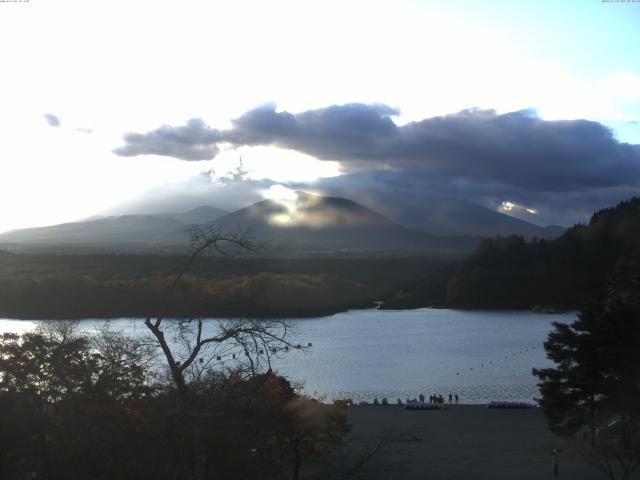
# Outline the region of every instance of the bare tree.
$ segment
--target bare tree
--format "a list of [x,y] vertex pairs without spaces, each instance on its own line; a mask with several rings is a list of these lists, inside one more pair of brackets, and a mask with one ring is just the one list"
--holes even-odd
[[632,428],[620,422],[611,426],[615,428],[626,428],[628,432],[611,434],[605,430],[599,435],[595,445],[583,443],[578,445],[578,449],[588,463],[596,468],[612,480],[629,480],[640,465],[640,432],[635,423]]
[[[231,358],[235,367],[253,377],[264,370],[271,369],[271,359],[283,352],[292,349],[302,349],[302,345],[295,345],[290,341],[291,325],[285,320],[232,319],[207,322],[201,318],[179,319],[168,319],[166,315],[153,318],[146,318],[144,323],[155,339],[163,354],[173,383],[176,389],[176,409],[169,418],[166,431],[172,451],[180,458],[179,452],[187,450],[186,456],[181,460],[189,474],[185,478],[204,479],[210,455],[204,447],[207,427],[214,420],[210,402],[202,402],[200,380],[205,388],[211,387],[212,374],[216,368],[222,367],[225,359]],[[190,271],[199,258],[208,255],[232,259],[242,254],[260,252],[262,247],[255,243],[246,230],[228,234],[215,224],[195,225],[190,228],[191,240],[191,253],[182,269],[171,282],[168,295],[174,294],[184,276]]]
[[[236,359],[238,364],[246,366],[248,373],[253,375],[266,368],[271,368],[271,359],[281,352],[291,349],[304,349],[302,345],[294,345],[290,340],[291,326],[288,321],[270,319],[266,320],[244,319],[223,320],[214,323],[205,322],[200,318],[174,320],[159,317],[146,319],[144,323],[157,341],[165,358],[171,377],[182,402],[189,394],[189,380],[197,380],[205,369],[212,367],[216,362],[230,356]],[[170,286],[169,296],[173,293],[187,272],[191,269],[198,258],[208,255],[227,258],[234,258],[244,253],[256,253],[262,251],[262,246],[256,243],[247,231],[228,233],[215,224],[190,226],[191,244],[191,252],[184,267],[176,276]]]

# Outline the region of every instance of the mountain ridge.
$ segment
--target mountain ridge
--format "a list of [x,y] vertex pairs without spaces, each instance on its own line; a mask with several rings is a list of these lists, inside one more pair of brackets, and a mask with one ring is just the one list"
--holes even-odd
[[[188,225],[195,223],[212,223],[227,230],[241,229],[250,231],[256,239],[267,242],[271,253],[278,255],[286,253],[298,255],[325,252],[445,252],[458,254],[467,253],[478,244],[480,236],[445,233],[453,230],[440,228],[439,234],[432,231],[416,229],[353,200],[344,197],[316,195],[301,191],[287,191],[283,197],[266,199],[229,213],[210,205],[203,205],[178,214],[134,214],[91,218],[86,220],[42,227],[16,230],[0,234],[0,247],[21,250],[56,248],[65,250],[118,251],[138,252],[150,248],[159,253],[185,251],[189,244]],[[506,221],[518,225],[527,223],[514,218]],[[461,212],[460,204],[452,211]]]

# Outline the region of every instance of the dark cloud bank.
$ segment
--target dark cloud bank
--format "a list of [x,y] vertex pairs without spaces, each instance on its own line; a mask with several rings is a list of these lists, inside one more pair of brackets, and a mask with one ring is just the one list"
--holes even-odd
[[125,144],[114,153],[129,156],[145,154],[167,155],[186,160],[214,159],[222,142],[235,146],[272,145],[296,150],[324,160],[338,160],[349,175],[337,180],[324,182],[327,187],[341,191],[374,189],[373,193],[384,193],[385,202],[393,202],[393,195],[425,193],[466,198],[496,208],[502,201],[509,200],[540,210],[540,216],[527,219],[539,223],[569,223],[574,218],[637,192],[640,184],[640,146],[619,142],[608,128],[599,123],[585,120],[547,121],[540,119],[533,111],[525,110],[500,115],[492,110],[472,109],[397,126],[391,118],[400,112],[384,105],[347,104],[298,113],[278,112],[273,105],[259,107],[234,120],[230,130],[211,129],[199,118],[178,127],[164,126],[147,134],[129,133],[124,136]]
[[190,119],[185,126],[173,127],[168,125],[164,125],[157,129],[146,134],[132,133],[126,133],[123,137],[125,145],[114,150],[117,155],[124,156],[133,156],[151,154],[173,157],[184,160],[209,160],[219,153],[217,144],[223,140],[220,132],[207,126],[202,119]]

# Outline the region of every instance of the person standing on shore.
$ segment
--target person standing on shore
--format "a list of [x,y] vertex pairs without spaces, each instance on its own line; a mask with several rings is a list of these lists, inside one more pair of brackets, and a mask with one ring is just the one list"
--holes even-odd
[[559,474],[559,453],[557,449],[553,449],[552,453],[553,473],[554,477],[557,477]]
[[448,400],[449,404],[452,404],[453,402],[453,398],[451,393],[449,393],[448,396]]
[[459,402],[459,397],[457,393],[455,395],[455,400],[456,406]]

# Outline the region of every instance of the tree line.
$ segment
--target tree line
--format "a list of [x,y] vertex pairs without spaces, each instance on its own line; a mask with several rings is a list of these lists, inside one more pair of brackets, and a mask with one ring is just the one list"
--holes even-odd
[[169,287],[183,267],[187,257],[143,255],[35,255],[0,252],[0,316],[11,318],[47,319],[137,317],[153,316],[167,313],[174,317],[202,316],[289,317],[330,314],[351,308],[366,307],[395,291],[404,283],[438,267],[444,260],[425,258],[285,258],[243,257],[230,260],[211,258],[198,258],[191,266],[188,274],[182,277],[179,287],[169,292]]
[[529,241],[520,236],[500,237],[483,240],[474,252],[460,261],[442,266],[440,270],[425,274],[421,280],[410,282],[389,298],[387,305],[395,307],[441,306],[461,308],[500,309],[530,309],[536,306],[553,307],[560,309],[578,309],[594,297],[599,297],[606,291],[608,275],[640,244],[640,197],[634,197],[615,206],[596,212],[588,224],[574,226],[554,240],[536,239]]

